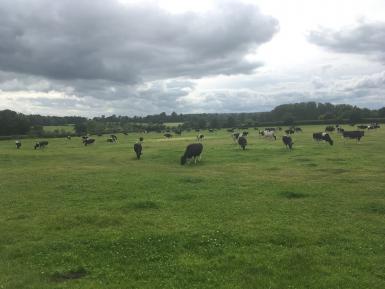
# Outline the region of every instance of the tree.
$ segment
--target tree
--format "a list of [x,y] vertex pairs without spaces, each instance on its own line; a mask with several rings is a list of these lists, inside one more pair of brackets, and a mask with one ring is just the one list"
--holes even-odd
[[79,123],[75,124],[74,128],[77,135],[82,135],[87,134],[87,123],[85,122],[81,123]]

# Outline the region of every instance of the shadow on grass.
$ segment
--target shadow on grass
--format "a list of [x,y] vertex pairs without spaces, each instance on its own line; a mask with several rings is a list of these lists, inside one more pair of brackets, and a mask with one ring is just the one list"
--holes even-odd
[[296,199],[305,198],[309,196],[309,195],[304,193],[300,193],[289,191],[285,191],[278,194],[281,195],[279,196],[289,199]]
[[59,271],[55,272],[51,275],[51,281],[56,282],[64,282],[69,280],[73,280],[82,278],[87,275],[87,271],[82,267],[78,267],[78,268],[63,272]]
[[377,203],[370,203],[363,208],[365,212],[376,214],[385,215],[385,204]]

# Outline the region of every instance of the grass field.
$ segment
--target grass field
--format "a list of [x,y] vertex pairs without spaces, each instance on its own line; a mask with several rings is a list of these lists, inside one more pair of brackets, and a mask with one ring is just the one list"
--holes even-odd
[[65,139],[49,139],[49,146],[42,151],[32,149],[33,140],[23,140],[22,148],[17,151],[12,141],[0,141],[0,289],[90,288],[166,288],[227,288],[231,289],[282,288],[357,288],[384,289],[385,283],[385,128],[367,133],[359,145],[354,141],[344,141],[334,133],[335,146],[314,143],[310,134],[322,128],[306,126],[303,133],[293,135],[294,149],[290,152],[284,148],[280,138],[275,142],[259,138],[256,131],[250,129],[249,146],[242,152],[225,130],[210,134],[205,131],[204,150],[201,163],[183,167],[178,163],[186,145],[194,141],[195,132],[171,139],[164,139],[160,134],[150,133],[145,135],[142,160],[136,160],[132,147],[139,134],[118,135],[118,144],[108,144],[105,137],[96,137],[96,143],[87,147],[82,146],[79,138]]
[[43,127],[44,131],[49,132],[53,132],[57,130],[60,131],[65,131],[69,133],[73,133],[74,131],[74,125],[63,125],[61,126],[45,126]]

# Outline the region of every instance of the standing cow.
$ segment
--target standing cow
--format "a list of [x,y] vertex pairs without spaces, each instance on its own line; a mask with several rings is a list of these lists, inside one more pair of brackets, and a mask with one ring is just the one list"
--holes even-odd
[[17,149],[19,149],[21,146],[21,141],[20,140],[16,140],[15,143]]
[[328,144],[333,145],[334,142],[333,141],[328,133],[323,132],[319,132],[317,133],[313,133],[313,139],[318,142],[320,141],[324,141],[330,143]]
[[282,140],[283,142],[287,149],[288,148],[290,150],[292,150],[292,147],[294,143],[293,142],[291,136],[287,135],[284,135],[282,138]]
[[142,146],[140,142],[136,143],[134,145],[134,150],[136,154],[138,160],[139,160],[141,155],[142,155]]
[[36,150],[37,148],[42,149],[43,149],[48,145],[48,141],[39,141],[35,143],[34,149]]
[[242,136],[241,135],[238,139],[238,143],[240,147],[244,150],[245,150],[247,144],[247,140],[246,137]]

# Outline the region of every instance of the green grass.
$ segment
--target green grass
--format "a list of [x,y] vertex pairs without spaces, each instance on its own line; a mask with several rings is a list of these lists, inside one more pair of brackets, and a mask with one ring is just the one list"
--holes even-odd
[[358,145],[355,141],[343,141],[333,132],[334,145],[313,142],[310,134],[322,128],[308,125],[303,132],[293,136],[294,148],[292,152],[286,151],[279,137],[275,142],[259,138],[255,130],[250,130],[247,149],[242,151],[225,131],[211,133],[205,132],[204,151],[201,163],[180,167],[179,160],[187,144],[193,142],[196,134],[192,132],[164,140],[161,134],[151,133],[144,135],[142,160],[136,161],[132,146],[140,134],[118,135],[118,144],[108,144],[105,137],[96,137],[96,143],[88,147],[81,146],[80,138],[64,139],[49,139],[49,146],[41,151],[33,149],[34,140],[22,140],[22,149],[16,150],[13,141],[0,141],[0,288],[14,289],[77,288],[240,288],[244,289],[265,288],[357,288],[385,289],[385,128],[367,134]]
[[47,132],[61,131],[65,131],[69,133],[73,133],[74,131],[74,125],[62,125],[60,126],[45,126],[44,125],[43,130]]
[[178,126],[183,124],[183,122],[165,122],[167,123],[162,123],[167,127],[178,127]]

